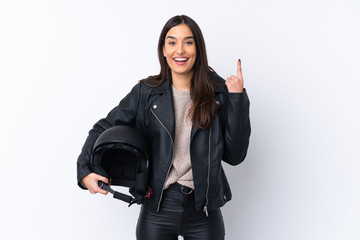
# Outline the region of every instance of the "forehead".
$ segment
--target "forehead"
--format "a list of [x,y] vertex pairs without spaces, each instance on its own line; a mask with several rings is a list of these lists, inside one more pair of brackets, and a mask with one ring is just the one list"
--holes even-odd
[[193,36],[193,34],[190,28],[185,24],[181,24],[176,26],[175,26],[170,29],[166,35],[166,37],[171,36],[177,38],[183,38],[191,36]]

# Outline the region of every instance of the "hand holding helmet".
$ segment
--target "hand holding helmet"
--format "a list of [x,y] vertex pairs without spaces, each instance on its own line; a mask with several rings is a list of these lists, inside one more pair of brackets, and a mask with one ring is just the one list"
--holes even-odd
[[105,183],[109,184],[109,182],[107,178],[102,176],[95,173],[91,173],[87,175],[82,179],[82,182],[85,186],[92,194],[99,193],[106,195],[108,192],[99,187],[98,184],[99,181],[103,181]]

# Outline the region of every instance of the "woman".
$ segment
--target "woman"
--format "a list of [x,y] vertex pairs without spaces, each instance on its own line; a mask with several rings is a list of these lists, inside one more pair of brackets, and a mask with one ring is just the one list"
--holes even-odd
[[176,239],[181,234],[185,240],[195,239],[214,240],[224,239],[225,231],[220,207],[231,199],[231,190],[220,162],[224,161],[232,165],[236,165],[243,161],[246,155],[250,137],[249,102],[243,83],[240,59],[237,64],[237,75],[232,75],[225,81],[208,66],[204,40],[200,29],[193,19],[182,15],[171,18],[165,25],[160,35],[158,46],[158,55],[161,67],[160,74],[140,81],[124,99],[103,119],[96,123],[90,132],[78,160],[78,180],[81,187],[86,188],[92,193],[108,193],[97,186],[98,181],[109,183],[108,179],[91,172],[89,165],[89,157],[96,138],[105,130],[113,126],[125,124],[136,128],[150,140],[152,152],[148,185],[153,189],[153,195],[142,205],[137,227],[137,239],[158,240]]

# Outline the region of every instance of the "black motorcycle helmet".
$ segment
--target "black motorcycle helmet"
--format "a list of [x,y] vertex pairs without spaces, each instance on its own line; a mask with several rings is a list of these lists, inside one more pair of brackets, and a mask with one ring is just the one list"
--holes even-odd
[[111,185],[129,187],[129,191],[133,196],[133,197],[114,191],[104,183],[99,182],[100,187],[114,194],[114,197],[129,203],[129,206],[134,203],[141,204],[145,199],[150,197],[151,193],[151,189],[146,186],[147,181],[150,153],[150,147],[145,136],[144,136],[137,130],[131,127],[123,125],[112,127],[104,131],[97,139],[94,145],[90,162],[90,166],[94,172],[111,180]]

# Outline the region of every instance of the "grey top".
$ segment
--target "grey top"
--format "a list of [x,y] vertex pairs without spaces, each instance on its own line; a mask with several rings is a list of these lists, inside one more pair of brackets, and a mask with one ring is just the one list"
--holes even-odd
[[175,117],[175,122],[176,128],[175,128],[174,151],[174,157],[170,172],[164,186],[164,189],[168,188],[171,184],[177,182],[180,184],[188,187],[194,189],[194,185],[191,165],[190,154],[190,136],[192,127],[192,123],[190,118],[188,118],[188,112],[192,102],[190,96],[190,90],[179,90],[172,86],[173,94]]

